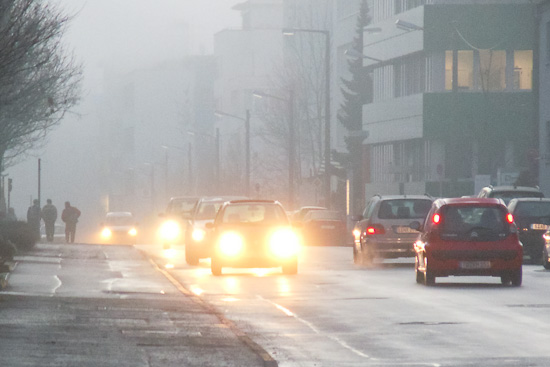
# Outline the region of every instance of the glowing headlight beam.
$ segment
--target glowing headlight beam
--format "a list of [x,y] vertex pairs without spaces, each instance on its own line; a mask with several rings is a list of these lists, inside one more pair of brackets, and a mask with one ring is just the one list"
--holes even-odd
[[173,221],[166,221],[168,222],[164,222],[162,226],[161,225],[160,233],[163,239],[170,241],[174,240],[178,238],[180,234],[180,228],[177,222]]
[[204,230],[199,228],[197,228],[193,230],[192,235],[193,240],[197,242],[204,240],[206,234]]
[[219,248],[222,254],[226,256],[231,256],[229,257],[237,256],[242,250],[244,244],[243,239],[239,234],[232,232],[228,232],[221,235],[219,242]]
[[110,238],[112,235],[112,233],[110,229],[108,228],[104,228],[101,233],[102,237],[105,238]]
[[136,236],[137,234],[137,230],[135,228],[131,228],[128,232],[129,235],[132,236]]
[[288,228],[278,230],[271,235],[270,242],[270,248],[274,255],[284,258],[295,256],[298,252],[299,246],[299,241],[298,237],[295,232]]

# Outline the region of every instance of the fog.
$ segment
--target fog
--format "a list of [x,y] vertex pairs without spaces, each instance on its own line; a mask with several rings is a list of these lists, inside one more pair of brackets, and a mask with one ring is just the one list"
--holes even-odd
[[41,205],[45,204],[46,198],[51,198],[60,213],[64,202],[68,200],[83,212],[79,226],[81,231],[98,228],[98,199],[93,190],[98,168],[93,159],[99,148],[93,146],[98,127],[96,115],[92,108],[101,94],[106,75],[120,75],[168,60],[177,60],[189,55],[212,54],[213,34],[225,28],[232,28],[240,26],[240,14],[230,8],[239,0],[161,0],[153,2],[144,0],[52,0],[74,17],[66,35],[66,45],[83,65],[84,73],[82,100],[54,131],[49,134],[43,146],[29,153],[28,157],[16,165],[5,170],[13,181],[13,189],[10,196],[11,204],[18,218],[25,220],[27,209],[33,199],[38,197],[38,159],[41,159]]

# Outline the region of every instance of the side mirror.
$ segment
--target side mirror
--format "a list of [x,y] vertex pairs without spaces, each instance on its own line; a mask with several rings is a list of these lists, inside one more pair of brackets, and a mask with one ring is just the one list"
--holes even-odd
[[410,223],[409,227],[412,229],[421,232],[423,228],[422,229],[422,224],[418,221],[412,221],[414,222]]
[[363,218],[363,216],[361,215],[354,215],[350,216],[350,219],[355,222],[361,221]]
[[213,222],[208,222],[205,224],[205,228],[209,229],[213,229],[215,227]]

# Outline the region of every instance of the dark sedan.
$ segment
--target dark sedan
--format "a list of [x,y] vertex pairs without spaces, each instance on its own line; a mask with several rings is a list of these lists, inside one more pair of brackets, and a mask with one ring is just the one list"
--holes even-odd
[[543,235],[550,226],[550,199],[540,198],[517,198],[511,200],[508,206],[509,212],[514,215],[515,222],[518,228],[519,238],[523,246],[525,254],[529,256],[530,262],[540,264],[543,253],[544,242]]

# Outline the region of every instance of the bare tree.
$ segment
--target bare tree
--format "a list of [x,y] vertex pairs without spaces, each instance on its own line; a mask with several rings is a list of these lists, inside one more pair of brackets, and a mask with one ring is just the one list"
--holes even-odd
[[48,133],[79,100],[82,68],[75,60],[73,55],[67,52],[62,43],[62,39],[71,17],[65,15],[56,7],[39,0],[0,0],[0,171],[11,164],[31,148],[36,147]]

